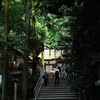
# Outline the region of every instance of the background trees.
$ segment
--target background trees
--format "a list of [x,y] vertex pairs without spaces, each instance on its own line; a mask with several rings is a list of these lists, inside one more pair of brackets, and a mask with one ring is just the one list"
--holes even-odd
[[[91,2],[90,0],[86,1],[81,0],[81,1],[78,2],[77,5],[73,6],[70,10],[72,15],[69,20],[70,32],[70,33],[72,37],[72,41],[71,56],[71,63],[70,65],[72,66],[69,72],[72,75],[69,79],[72,85],[73,89],[78,90],[79,87],[84,90],[86,94],[84,95],[88,96],[87,95],[89,92],[89,97],[86,97],[88,99],[94,98],[95,99],[99,99],[99,97],[94,97],[95,93],[98,93],[96,88],[95,83],[98,79],[98,66],[94,65],[91,58],[91,54],[100,52],[99,43],[98,45],[99,41],[98,37],[99,38],[100,37],[99,34],[99,20],[100,20],[98,11],[99,7],[96,3],[98,2],[98,5],[100,2],[98,0],[96,1]],[[89,85],[89,87],[85,87],[84,85]],[[90,89],[95,88],[95,91]],[[74,76],[73,74],[74,71]],[[82,97],[81,99],[83,99]],[[73,84],[74,83],[76,84]]]
[[29,49],[28,51],[29,47],[29,45],[30,41],[29,43],[30,37],[30,12],[31,0],[26,0],[25,4],[26,2],[25,10],[26,8],[25,12],[26,10],[25,19],[25,31],[26,35],[25,42],[24,57],[24,62],[23,75],[23,80],[22,83],[23,81],[22,86],[22,100],[27,100],[28,98],[28,65],[29,53]]
[[[79,86],[86,84],[93,86],[98,77],[96,73],[97,73],[97,70],[95,66],[91,66],[92,61],[91,58],[91,53],[96,52],[96,53],[100,51],[99,26],[100,28],[100,11],[99,13],[100,6],[99,8],[100,1],[98,0],[93,1],[87,0],[58,0],[46,0],[42,1],[40,0],[34,1],[34,5],[32,4],[30,8],[32,8],[31,10],[34,11],[34,16],[32,15],[30,10],[30,38],[29,37],[30,42],[27,47],[23,44],[27,44],[25,42],[25,35],[26,37],[25,30],[25,5],[26,5],[25,1],[13,0],[14,1],[9,1],[9,30],[8,39],[11,43],[12,46],[23,51],[25,49],[29,50],[29,55],[33,56],[33,58],[36,53],[37,56],[43,49],[43,43],[45,43],[52,46],[56,48],[61,47],[60,49],[62,49],[65,51],[66,55],[63,56],[66,57],[66,63],[69,63],[71,67],[70,68],[69,72],[71,76],[70,78],[69,76],[69,82],[73,84],[71,84],[74,90],[80,89],[79,88]],[[0,47],[0,51],[3,51],[4,45],[7,42],[3,39],[5,38],[4,31],[4,21],[5,23],[4,14],[4,8],[5,2],[2,0],[0,2],[0,45],[3,45]],[[33,24],[32,19],[34,19],[34,30],[33,28]],[[72,77],[73,73],[77,76]],[[34,55],[33,52],[35,49],[35,53]],[[2,56],[2,52],[0,52],[1,54]]]

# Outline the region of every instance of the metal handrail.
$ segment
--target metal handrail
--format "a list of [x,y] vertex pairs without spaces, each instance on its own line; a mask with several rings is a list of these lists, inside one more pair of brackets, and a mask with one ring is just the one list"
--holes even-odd
[[32,100],[36,100],[37,97],[42,86],[44,79],[43,80],[42,76],[40,76],[34,89],[34,99]]

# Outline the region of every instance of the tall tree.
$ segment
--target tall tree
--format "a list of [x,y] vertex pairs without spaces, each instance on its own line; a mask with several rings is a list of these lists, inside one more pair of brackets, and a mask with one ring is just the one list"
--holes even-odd
[[[34,5],[35,1],[34,3],[35,0],[32,0],[32,31],[33,37],[32,41],[37,42],[36,41],[37,41],[36,38],[35,25],[35,12]],[[32,48],[33,50],[33,66],[34,66],[33,70],[36,70],[36,66],[34,62],[35,58],[37,57],[37,53],[36,50],[38,47],[37,48],[37,43],[34,43],[34,47]],[[34,41],[34,40],[35,40],[35,41]]]
[[[95,96],[96,90],[96,88],[94,92],[93,88],[95,85],[95,83],[98,79],[97,67],[93,65],[91,57],[91,54],[95,52],[96,53],[100,52],[100,34],[99,36],[100,30],[100,11],[99,13],[100,5],[99,7],[100,2],[99,0],[93,1],[95,0],[89,0],[83,1],[85,0],[80,0],[80,1],[76,3],[74,7],[73,6],[70,13],[72,14],[69,21],[70,29],[70,33],[72,36],[72,46],[70,59],[71,63],[70,71],[69,71],[71,76],[70,77],[69,79],[72,86],[74,90],[78,91],[79,93],[79,86],[81,91],[81,89],[84,89],[80,92],[86,91],[83,93],[90,93],[88,99],[89,100],[93,99],[98,100],[97,98],[99,98],[99,94],[97,97]],[[85,87],[86,86],[84,85],[88,85],[90,87]],[[84,99],[82,95],[82,100]],[[75,77],[73,74],[74,71]],[[85,96],[87,95],[85,94],[84,94]],[[83,87],[80,86],[85,86]]]
[[2,93],[2,100],[8,100],[8,94],[7,96],[8,92],[8,83],[7,85],[8,81],[8,46],[7,45],[8,41],[9,27],[9,6],[8,5],[9,1],[7,0],[5,2],[5,39],[6,45],[5,46],[4,57],[3,70],[3,80]]
[[28,91],[28,66],[29,52],[29,46],[30,32],[30,3],[31,1],[30,0],[26,0],[26,14],[25,18],[26,30],[26,37],[25,44],[24,57],[24,61],[23,74],[23,78],[22,91],[22,100],[26,100],[29,98],[27,97]]

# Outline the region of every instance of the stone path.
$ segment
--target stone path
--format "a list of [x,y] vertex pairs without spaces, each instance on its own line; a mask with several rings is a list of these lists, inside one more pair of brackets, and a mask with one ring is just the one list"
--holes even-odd
[[44,83],[41,89],[37,98],[37,100],[79,100],[77,96],[76,97],[75,93],[71,92],[70,89],[70,85],[68,85],[66,80],[64,79],[60,79],[60,84],[55,86],[54,83],[54,79],[52,78],[53,79],[49,79],[47,86],[44,86]]

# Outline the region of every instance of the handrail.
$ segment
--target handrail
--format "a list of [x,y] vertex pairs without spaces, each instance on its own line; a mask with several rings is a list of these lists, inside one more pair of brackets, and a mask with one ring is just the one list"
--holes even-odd
[[36,100],[37,97],[42,85],[44,80],[42,77],[43,76],[40,76],[34,89],[34,99],[32,100]]

